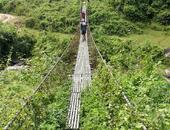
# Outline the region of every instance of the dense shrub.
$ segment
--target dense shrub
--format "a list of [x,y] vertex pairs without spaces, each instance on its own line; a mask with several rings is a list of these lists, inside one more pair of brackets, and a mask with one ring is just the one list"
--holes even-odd
[[41,30],[46,30],[56,32],[58,32],[73,33],[76,29],[77,26],[79,22],[79,4],[74,4],[78,1],[55,1],[49,0],[51,1],[45,0],[38,0],[22,1],[22,4],[20,0],[14,0],[7,2],[3,2],[3,6],[2,11],[8,13],[13,13],[16,15],[25,16],[27,17],[25,22],[26,26],[27,27],[28,27]]
[[158,17],[158,20],[161,24],[166,25],[170,25],[170,10],[164,10],[160,12],[157,17]]
[[5,1],[4,3],[4,7],[3,8],[4,12],[15,12],[15,11],[17,7],[17,6],[21,4],[21,3],[22,2],[13,0],[8,2]]
[[[165,10],[170,9],[170,4],[169,0],[117,0],[108,0],[109,2],[115,10],[121,13],[127,17],[125,18],[127,18],[133,21],[137,21],[150,22],[150,21],[155,19],[161,23],[165,25],[170,21],[168,17],[169,17],[169,15],[168,11]],[[157,15],[158,13],[160,17],[156,17]]]
[[31,28],[32,28],[36,25],[36,21],[35,18],[30,17],[26,19],[25,22],[26,27]]
[[[82,109],[81,118],[81,129],[100,129],[112,130],[113,128],[116,130],[125,130],[132,129],[134,130],[143,129],[142,126],[145,125],[147,129],[154,130],[158,129],[161,130],[169,130],[170,126],[169,95],[170,86],[158,72],[158,67],[162,67],[161,66],[164,60],[163,49],[153,46],[149,45],[148,43],[142,46],[135,42],[129,41],[124,41],[116,38],[112,39],[107,36],[104,37],[100,36],[96,42],[102,55],[106,61],[109,67],[109,71],[103,63],[99,65],[95,74],[94,75],[90,88],[86,90],[82,96],[81,111]],[[122,95],[122,90],[128,98],[132,104],[132,106],[129,106]],[[113,76],[109,75],[112,71]]]
[[33,48],[35,41],[34,39],[27,35],[22,35],[24,36],[18,36],[16,40],[16,43],[12,43],[15,45],[13,45],[12,60],[16,59],[20,57],[23,58],[27,58],[31,56],[32,55],[31,52]]
[[3,6],[1,2],[0,5],[0,11],[1,11]]
[[122,19],[121,16],[110,7],[105,5],[106,4],[99,4],[93,3],[90,8],[89,16],[90,26],[91,24],[91,29],[96,33],[106,34],[111,35],[115,35],[122,36],[135,33],[142,33],[140,29],[132,23],[127,21],[127,20]]
[[110,21],[110,23],[103,25],[105,29],[106,34],[113,35],[123,36],[126,35],[134,33],[142,33],[142,32],[138,27],[131,23],[127,21],[123,20],[119,20],[115,21]]
[[[15,29],[11,29],[13,28],[7,26],[1,25],[0,28],[0,59],[1,63],[2,63],[6,62],[8,58],[9,58],[12,60],[10,61],[17,60],[20,58],[26,58],[30,56],[31,56],[31,52],[34,45],[35,41],[33,37],[26,34],[24,34],[21,36],[16,33]],[[10,58],[9,56],[10,52],[11,53]]]
[[124,5],[124,10],[123,11],[126,17],[127,17],[131,20],[136,21],[140,21],[143,17],[142,13],[134,6],[130,5],[126,5],[125,7]]
[[147,11],[146,14],[148,18],[148,20],[153,19],[156,15],[157,11],[156,13],[156,9],[154,9],[154,8],[149,6]]

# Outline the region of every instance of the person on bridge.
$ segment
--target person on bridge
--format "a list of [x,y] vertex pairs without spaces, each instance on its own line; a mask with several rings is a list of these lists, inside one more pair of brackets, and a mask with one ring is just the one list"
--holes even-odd
[[81,14],[81,19],[85,19],[85,12],[82,11]]
[[86,23],[85,19],[82,19],[80,23],[81,23],[81,33],[83,37],[83,41],[87,40],[86,39],[87,25],[87,21]]

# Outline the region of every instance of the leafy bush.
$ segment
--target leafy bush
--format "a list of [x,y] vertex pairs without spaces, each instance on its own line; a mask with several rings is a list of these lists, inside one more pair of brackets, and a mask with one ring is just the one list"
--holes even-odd
[[37,22],[35,18],[29,17],[31,18],[27,18],[25,21],[25,26],[29,28],[33,28],[35,26]]
[[[96,72],[94,75],[92,83],[90,88],[83,93],[82,98],[82,105],[81,107],[82,111],[81,116],[82,114],[81,129],[98,129],[102,128],[108,130],[114,129],[118,130],[123,129],[142,129],[143,125],[152,130],[158,129],[163,130],[168,130],[170,127],[170,112],[168,111],[169,105],[169,94],[170,88],[169,84],[162,78],[156,68],[161,67],[164,60],[163,50],[157,47],[152,46],[148,44],[141,46],[134,42],[130,41],[123,41],[119,39],[111,39],[107,37],[99,38],[101,39],[97,39],[97,44],[101,53],[109,66],[110,70],[106,70],[108,69],[101,63],[98,67]],[[122,95],[122,90],[128,97],[128,98],[134,107],[129,107]],[[112,71],[113,77],[111,76],[109,71]]]
[[2,26],[1,24],[0,29],[1,27],[0,32],[0,64],[6,62],[7,60],[8,55],[10,52],[14,43],[16,43],[16,32],[12,29],[10,27]]
[[111,22],[105,25],[103,25],[105,29],[106,34],[113,35],[123,36],[126,35],[136,33],[142,33],[142,31],[137,27],[131,23],[127,21],[123,20],[119,20],[115,21],[109,21]]
[[4,1],[4,7],[3,8],[4,12],[14,12],[17,7],[17,6],[21,4],[21,3],[22,2],[13,0],[11,1]]
[[[6,62],[8,57],[9,58],[11,59],[11,61],[20,59],[21,58],[27,58],[31,56],[31,52],[33,48],[35,42],[34,38],[30,36],[25,34],[26,35],[19,36],[16,32],[16,30],[11,28],[12,27],[1,25],[0,28],[1,28],[0,33],[0,61],[4,63],[5,62]],[[11,52],[11,57],[9,57],[8,56]]]
[[[114,9],[115,10],[126,16],[126,18],[136,22],[137,21],[149,22],[156,19],[157,21],[162,21],[158,19],[160,18],[159,17],[155,17],[159,14],[164,16],[161,17],[165,17],[162,19],[167,19],[168,15],[169,15],[167,10],[170,9],[170,2],[167,0],[163,1],[165,0],[112,0],[114,1],[108,0],[109,1],[108,3],[112,5]],[[164,22],[163,24],[167,23],[168,22]],[[159,22],[161,23],[163,22]]]
[[161,11],[158,15],[157,18],[158,16],[158,20],[161,24],[166,25],[170,25],[170,11],[168,10],[163,10],[165,11]]
[[102,34],[115,35],[122,36],[135,33],[142,33],[142,31],[136,26],[132,23],[122,19],[117,12],[113,11],[111,7],[106,6],[106,4],[101,4],[93,3],[90,8],[89,17],[90,24],[93,31],[94,32],[98,34],[98,33]]
[[27,58],[31,56],[32,55],[32,51],[35,43],[35,40],[31,37],[27,35],[24,35],[17,38],[17,43],[13,45],[13,48],[12,59],[19,58],[17,57]]
[[128,5],[124,6],[123,14],[124,12],[125,15],[127,17],[131,20],[134,21],[141,21],[142,20],[144,16],[143,15],[135,6],[131,5]]
[[3,5],[0,1],[0,12],[2,9]]
[[[26,64],[28,65],[27,68],[20,71],[5,71],[0,77],[0,95],[2,96],[0,102],[1,107],[0,116],[0,127],[3,128],[7,123],[7,122],[11,120],[14,115],[21,107],[26,98],[31,95],[33,90],[41,80],[47,73],[55,63],[61,55],[68,44],[72,35],[67,35],[59,33],[44,32],[46,31],[39,32],[35,30],[25,29],[25,28],[19,30],[16,34],[17,41],[20,43],[17,43],[18,47],[16,45],[17,57],[19,53],[23,57],[31,55],[32,56],[25,60]],[[51,128],[59,128],[64,127],[66,121],[68,101],[70,95],[69,91],[70,83],[66,77],[72,70],[73,66],[69,60],[62,60],[60,65],[57,66],[56,71],[53,71],[53,77],[49,78],[47,83],[46,81],[46,85],[49,85],[49,82],[51,82],[49,87],[51,91],[46,92],[50,95],[45,97],[45,93],[38,94],[34,101],[35,107],[39,114],[43,113],[39,121],[37,122],[41,122],[42,129],[53,127]],[[27,49],[29,49],[31,53],[23,53],[24,49],[27,52]],[[35,42],[33,48],[31,48],[32,40]],[[71,56],[67,53],[65,54],[68,55],[63,57],[66,58]],[[57,108],[54,110],[50,109],[52,108]],[[4,30],[7,31],[7,28]],[[19,49],[23,48],[23,50]],[[30,110],[29,113],[31,115]],[[58,76],[56,75],[61,74]],[[24,45],[27,44],[27,46]],[[41,105],[41,107],[38,106]]]
[[79,6],[76,2],[78,1],[68,1],[70,2],[62,1],[52,1],[40,0],[22,1],[22,4],[20,0],[14,0],[7,2],[3,2],[3,6],[2,10],[7,13],[14,13],[14,14],[27,17],[25,22],[26,26],[27,27],[28,27],[40,30],[46,30],[55,32],[74,33],[79,22]]

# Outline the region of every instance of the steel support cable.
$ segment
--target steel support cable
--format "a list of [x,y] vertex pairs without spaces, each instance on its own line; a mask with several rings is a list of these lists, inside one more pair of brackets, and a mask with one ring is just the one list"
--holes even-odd
[[[109,73],[110,73],[111,77],[114,78],[113,73],[112,73],[110,68],[108,66],[102,55],[99,50],[92,35],[90,30],[90,26],[88,26],[88,31],[89,29],[90,36],[95,47],[97,51],[97,52],[99,55],[106,68],[107,68]],[[130,108],[134,109],[134,107],[124,92],[123,90],[121,93],[124,99]],[[117,86],[121,89],[123,89],[117,80],[117,79],[114,80],[117,82],[115,82]],[[147,130],[146,126],[142,123],[142,126],[143,130]]]
[[71,45],[75,39],[76,35],[77,37],[77,33],[79,30],[79,26],[78,24],[76,31],[76,33],[75,33],[73,38],[71,42],[69,44],[64,50],[62,54],[58,59],[56,62],[51,68],[46,75],[42,80],[37,86],[35,90],[34,90],[32,95],[27,98],[25,103],[24,103],[20,109],[14,116],[11,121],[9,121],[7,125],[2,129],[4,130],[9,130],[9,129],[17,118],[21,113],[24,108],[26,107],[29,102],[30,100],[31,102],[31,100],[36,93],[41,89],[42,85],[45,81],[50,75],[53,70],[54,70],[57,65],[61,60]]
[[[89,28],[90,36],[95,47],[97,51],[97,52],[99,55],[106,68],[108,69],[108,71],[112,78],[114,78],[113,73],[112,73],[110,68],[108,66],[102,55],[99,50],[95,42],[90,30],[90,26]],[[127,103],[130,108],[134,109],[134,107],[124,92],[122,90],[122,93],[121,93],[123,97]],[[118,82],[116,78],[115,81],[117,82],[115,82],[117,86],[121,89],[122,89],[122,88]],[[147,130],[146,126],[142,123],[142,126],[143,130]]]

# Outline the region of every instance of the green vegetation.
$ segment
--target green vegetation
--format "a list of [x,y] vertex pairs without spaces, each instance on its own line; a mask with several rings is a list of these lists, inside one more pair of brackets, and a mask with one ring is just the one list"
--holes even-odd
[[[168,39],[169,39],[170,27],[166,24],[167,26],[162,25],[158,22],[159,20],[157,17],[158,12],[162,12],[164,8],[169,8],[169,6],[168,1],[162,2],[158,2],[158,0],[156,5],[156,1],[151,1],[151,5],[158,11],[154,13],[154,17],[150,18],[148,12],[148,15],[144,14],[147,12],[144,10],[150,10],[149,4],[146,2],[150,2],[148,1],[133,1],[119,0],[111,1],[107,0],[109,1],[103,2],[99,1],[91,2],[89,6],[89,19],[91,30],[94,34],[103,35],[118,36],[122,36],[126,39],[130,37],[132,40],[136,40],[141,43],[148,42],[146,41],[151,41],[151,44],[157,45],[163,48],[169,47],[170,43]],[[132,8],[130,7],[137,9],[133,12],[128,12],[130,16],[126,16],[125,12],[122,10],[129,10],[125,8]],[[165,18],[168,24],[169,20]],[[140,17],[136,16],[136,15],[141,15]],[[135,15],[136,14],[133,13],[140,13]]]
[[[68,64],[66,63],[60,63],[53,71],[50,77],[41,86],[41,90],[36,93],[33,97],[31,101],[26,106],[18,117],[18,121],[15,121],[12,126],[11,129],[26,129],[26,127],[30,129],[36,128],[49,129],[49,128],[54,129],[61,129],[65,128],[67,113],[67,108],[69,101],[71,80],[68,80],[68,75],[66,74],[70,73],[72,66],[68,66]],[[6,92],[10,92],[5,95],[3,95],[4,98],[2,104],[7,104],[1,108],[3,113],[1,113],[1,120],[4,121],[0,125],[5,126],[10,119],[12,119],[16,111],[20,109],[22,104],[19,104],[19,102],[23,103],[26,99],[22,99],[23,97],[27,98],[27,96],[31,94],[32,96],[32,86],[20,84],[17,82],[11,87],[7,89],[6,88]],[[66,72],[61,75],[59,74],[64,71],[63,70],[63,68]],[[67,65],[67,71],[64,67]],[[24,75],[26,77],[29,81],[34,81],[29,79]],[[31,75],[30,76],[31,78],[35,78]],[[24,120],[24,119],[26,115],[26,120]],[[20,74],[21,76],[19,77],[24,76]]]
[[[169,36],[169,26],[163,26],[168,24],[169,20],[166,10],[164,16],[159,14],[165,9],[168,10],[169,6],[168,0],[158,4],[156,8],[153,4],[160,1],[141,1],[131,0],[133,1],[119,0],[103,2],[99,1],[91,2],[90,7],[90,15],[89,19],[94,36],[94,38],[101,53],[108,66],[106,67],[101,61],[100,57],[98,58],[97,67],[94,71],[91,87],[84,91],[82,96],[81,115],[81,129],[86,129],[113,130],[111,129],[120,130],[125,130],[129,129],[138,130],[142,129],[144,125],[149,129],[154,130],[170,130],[170,113],[169,108],[170,98],[169,94],[170,90],[170,84],[163,78],[161,68],[170,67],[169,59],[164,58],[164,52],[163,48],[167,48],[170,47]],[[138,31],[124,31],[130,29],[126,25],[127,22],[140,30]],[[123,97],[121,92],[124,92],[134,107],[129,106]],[[107,31],[110,32],[120,26],[122,26],[118,30],[109,34]],[[153,8],[157,9],[157,12],[152,12]],[[107,27],[111,21],[113,26]],[[94,10],[98,7],[100,7],[98,10]],[[111,76],[109,70],[113,75],[113,77]],[[117,20],[116,24],[112,23]],[[151,2],[150,4],[146,2]]]
[[[10,62],[15,62],[19,59],[23,58],[27,58],[31,56],[31,54],[33,47],[35,43],[36,42],[34,38],[25,33],[19,34],[17,34],[15,29],[7,26],[1,25],[0,26],[0,43],[1,41],[0,48],[0,65],[4,65],[6,64],[8,59],[10,59]],[[1,66],[0,69],[2,69],[6,66]]]
[[[69,35],[59,34],[47,33],[49,32],[37,33],[36,31],[37,34],[36,39],[38,40],[35,44],[32,53],[33,56],[29,59],[25,60],[27,67],[28,68],[20,71],[6,71],[2,72],[0,83],[0,89],[1,89],[0,93],[1,97],[2,95],[0,104],[6,104],[1,109],[0,115],[1,119],[3,125],[12,118],[13,114],[19,109],[21,105],[27,97],[28,96],[32,93],[32,89],[35,89],[35,85],[42,79],[47,72],[51,65],[53,65],[57,59],[56,58],[61,55],[64,49],[68,44],[70,37]],[[31,32],[30,30],[25,31],[28,33],[32,33],[32,36],[35,32],[35,31]]]
[[[136,43],[131,41],[123,41],[119,39],[104,37],[99,37],[96,42],[99,48],[110,69],[114,76],[113,78],[107,69],[103,64],[99,65],[93,77],[92,85],[88,90],[84,91],[82,98],[82,116],[81,129],[105,129],[109,130],[113,128],[117,130],[124,129],[141,129],[143,125],[152,130],[168,130],[170,127],[169,121],[170,117],[169,108],[170,97],[169,99],[170,84],[165,81],[158,70],[158,68],[165,64],[170,63],[165,61],[163,50],[155,46],[152,46],[148,44],[142,45]],[[122,90],[126,94],[131,102],[134,106],[134,108],[129,107],[125,101],[122,95]]]
[[91,3],[89,9],[90,7],[89,15],[89,19],[92,31],[95,33],[104,34],[113,35],[124,36],[129,34],[138,33],[142,33],[138,26],[134,25],[132,22],[122,19],[120,15],[112,10],[112,7],[108,4],[103,4],[105,3],[98,1],[94,1],[96,2]]
[[169,0],[110,0],[109,2],[112,6],[113,4],[114,10],[115,10],[121,13],[127,18],[135,22],[137,21],[141,21],[148,22],[153,20],[158,21],[162,24],[165,25],[169,25],[170,23],[170,14],[169,12],[170,8],[170,4]]
[[20,16],[25,16],[25,23],[26,27],[28,27],[41,30],[46,30],[56,32],[60,32],[71,33],[75,32],[76,28],[75,24],[76,25],[77,25],[79,21],[79,5],[75,3],[78,1],[74,1],[70,2],[61,0],[56,1],[52,0],[28,0],[30,1],[24,0],[26,1],[20,0],[11,0],[3,3],[2,4],[3,6],[1,10],[5,13],[11,13]]
[[[16,28],[12,26],[0,23],[0,62],[1,66],[0,83],[0,93],[1,97],[0,104],[0,128],[2,128],[13,118],[15,114],[22,106],[26,101],[27,98],[32,95],[33,91],[51,68],[59,58],[71,40],[74,32],[77,28],[79,13],[79,6],[76,0],[71,2],[40,0],[22,1],[24,0],[15,0],[9,1],[5,0],[0,2],[0,11],[3,13],[8,13],[21,16],[19,17],[25,21],[23,26]],[[23,126],[23,130],[28,124],[32,129],[37,127],[44,129],[61,129],[65,128],[68,105],[69,101],[71,81],[69,79],[68,75],[72,73],[73,66],[75,54],[76,48],[72,46],[72,50],[66,53],[61,61],[53,72],[51,78],[46,81],[43,85],[49,87],[49,82],[51,82],[50,86],[49,93],[44,93],[44,87],[42,93],[41,91],[34,95],[34,97],[30,103],[19,117],[22,120],[27,111],[28,119]],[[21,70],[6,70],[6,67],[22,62],[25,67]],[[19,122],[14,122],[13,128],[15,129]],[[74,57],[68,57],[68,55],[72,55]]]
[[170,47],[170,38],[169,36],[170,32],[164,31],[156,31],[151,29],[147,29],[143,31],[145,32],[144,33],[140,35],[137,34],[133,34],[127,37],[123,37],[123,38],[132,40],[142,44],[145,43],[152,43],[150,44],[154,45],[158,46],[162,48],[166,48]]
[[[101,53],[108,66],[106,67],[96,53],[91,47],[91,61],[94,73],[91,86],[82,93],[80,126],[82,130],[91,129],[98,130],[126,130],[130,129],[135,130],[140,130],[144,125],[150,130],[170,130],[170,98],[169,94],[170,90],[170,84],[162,77],[163,68],[170,67],[169,59],[164,57],[164,49],[170,47],[170,4],[169,0],[95,0],[88,3],[88,15],[91,31],[93,32],[94,38]],[[32,94],[36,87],[59,58],[72,39],[73,33],[77,31],[77,26],[79,22],[79,1],[75,0],[70,1],[56,0],[0,0],[0,12],[15,15],[22,19],[23,26],[19,27],[0,23],[0,107],[0,130],[13,118],[15,114]],[[34,95],[18,117],[19,122],[15,121],[12,126],[12,129],[16,129],[20,125],[20,130],[27,129],[44,129],[59,130],[65,129],[67,115],[69,103],[71,81],[68,76],[72,74],[78,43],[78,37],[76,37],[76,42],[72,44],[61,60],[43,83],[40,90]],[[5,70],[10,66],[21,62],[25,68],[20,70]],[[129,107],[122,95],[123,91],[127,96],[134,107]],[[27,114],[27,120],[23,120]],[[113,72],[113,77],[109,74]]]

